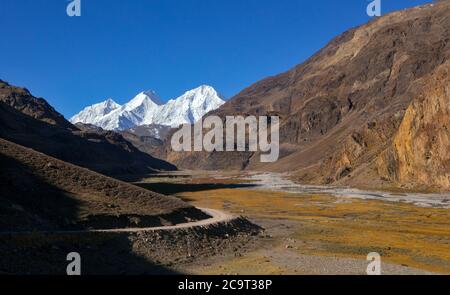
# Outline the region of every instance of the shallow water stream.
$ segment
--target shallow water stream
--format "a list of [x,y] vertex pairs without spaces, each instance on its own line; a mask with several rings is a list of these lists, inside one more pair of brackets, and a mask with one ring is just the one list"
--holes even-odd
[[266,190],[273,191],[293,193],[318,194],[328,194],[344,198],[353,198],[401,202],[413,204],[417,206],[424,207],[450,208],[450,193],[414,193],[406,192],[398,193],[382,191],[370,191],[347,187],[326,186],[316,185],[306,185],[298,184],[288,179],[287,175],[278,173],[252,173],[243,179],[254,185],[250,189]]

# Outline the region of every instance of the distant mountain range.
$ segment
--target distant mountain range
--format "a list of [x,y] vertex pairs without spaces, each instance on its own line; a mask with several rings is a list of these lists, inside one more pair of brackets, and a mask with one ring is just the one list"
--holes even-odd
[[177,127],[183,124],[192,124],[199,120],[202,116],[211,111],[215,110],[225,103],[222,96],[211,86],[203,85],[192,90],[188,91],[178,98],[170,100],[165,104],[161,104],[158,95],[153,91],[146,91],[140,93],[127,103],[123,105],[119,105],[111,98],[97,104],[87,107],[75,116],[70,119],[73,124],[78,123],[91,124],[107,130],[121,131],[138,126],[149,125],[160,125],[164,126]]

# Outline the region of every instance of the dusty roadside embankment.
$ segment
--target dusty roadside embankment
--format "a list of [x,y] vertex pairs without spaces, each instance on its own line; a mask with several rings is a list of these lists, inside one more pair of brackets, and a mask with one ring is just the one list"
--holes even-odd
[[231,254],[246,248],[254,239],[262,229],[241,217],[235,217],[228,220],[207,225],[133,232],[128,231],[124,232],[89,232],[20,234],[1,235],[0,252],[0,272],[10,274],[48,274],[65,275],[67,266],[66,255],[71,252],[78,252],[81,256],[82,274],[177,274],[170,266],[177,264],[185,263],[219,254]]

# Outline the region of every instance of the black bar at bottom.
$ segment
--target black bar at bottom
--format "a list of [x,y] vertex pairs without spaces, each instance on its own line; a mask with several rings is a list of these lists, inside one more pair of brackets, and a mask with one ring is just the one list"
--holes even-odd
[[20,290],[32,293],[43,290],[60,294],[83,294],[87,291],[108,291],[123,292],[127,295],[136,290],[144,294],[268,294],[312,294],[309,292],[326,292],[330,295],[340,291],[361,294],[380,292],[398,292],[402,295],[409,291],[418,292],[422,291],[428,293],[439,290],[439,294],[447,294],[450,289],[450,276],[444,276],[235,276],[141,276],[137,277],[127,276],[116,277],[110,276],[53,277],[49,276],[0,276],[0,287],[2,291],[16,291]]

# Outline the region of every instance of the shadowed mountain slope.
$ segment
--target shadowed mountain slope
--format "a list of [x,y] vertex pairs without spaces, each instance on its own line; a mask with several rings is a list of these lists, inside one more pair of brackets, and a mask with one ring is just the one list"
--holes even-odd
[[201,211],[174,197],[164,196],[102,175],[84,168],[76,166],[0,138],[0,164],[2,168],[0,172],[0,231],[14,231],[40,229],[70,229],[97,228],[101,229],[131,227],[144,227],[177,224],[199,219],[203,219],[208,216]]
[[144,174],[154,172],[158,170],[176,170],[175,166],[162,160],[153,157],[140,151],[118,134],[110,131],[98,132],[86,130],[81,130],[67,121],[44,100],[35,98],[25,89],[11,86],[4,82],[0,82],[0,137],[31,148],[57,158],[104,174],[117,176],[135,174]]

